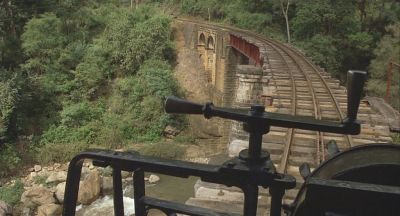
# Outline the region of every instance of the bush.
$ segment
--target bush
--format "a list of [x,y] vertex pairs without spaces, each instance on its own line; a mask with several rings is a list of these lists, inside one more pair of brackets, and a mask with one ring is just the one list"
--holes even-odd
[[7,175],[9,171],[15,169],[20,165],[21,161],[21,159],[14,145],[8,144],[4,144],[0,149],[0,177]]
[[24,187],[23,183],[19,180],[17,180],[12,186],[0,187],[0,200],[4,200],[6,202],[11,205],[14,205],[18,203],[20,199],[22,194],[24,191]]
[[61,113],[61,119],[62,117],[61,124],[63,125],[71,127],[76,127],[80,126],[85,125],[89,122],[100,117],[102,110],[98,108],[91,106],[88,102],[84,101],[64,107],[63,111]]
[[[145,6],[133,11],[124,7],[106,6],[83,6],[72,14],[45,14],[29,22],[27,30],[22,38],[24,51],[28,58],[24,66],[25,72],[36,72],[32,78],[40,91],[38,95],[53,103],[40,103],[41,119],[49,119],[39,126],[42,134],[33,151],[38,161],[45,163],[56,161],[68,161],[77,153],[92,145],[109,148],[119,148],[130,142],[159,140],[167,123],[173,125],[180,119],[166,114],[162,108],[166,96],[176,94],[178,88],[170,64],[175,60],[175,51],[171,39],[170,18],[151,7]],[[35,34],[47,39],[40,42]],[[52,30],[47,38],[45,30]],[[76,17],[85,16],[81,20]]]
[[142,154],[161,158],[172,159],[180,158],[184,156],[186,149],[186,147],[181,145],[176,144],[164,143],[158,143],[154,144],[148,144],[142,147],[139,151]]
[[88,145],[86,143],[80,142],[76,142],[78,143],[49,143],[44,145],[39,148],[35,149],[35,158],[39,163],[43,164],[47,164],[55,162],[62,163],[70,161],[76,154],[87,149]]

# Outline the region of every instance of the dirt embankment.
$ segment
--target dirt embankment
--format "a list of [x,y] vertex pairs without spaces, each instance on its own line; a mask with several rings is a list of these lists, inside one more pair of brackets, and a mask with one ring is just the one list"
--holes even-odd
[[[175,22],[173,25],[177,54],[177,64],[175,68],[175,75],[181,88],[184,92],[186,99],[197,102],[202,103],[211,101],[210,92],[210,85],[207,80],[207,75],[202,61],[197,50],[194,49],[193,38],[193,25],[180,23]],[[201,140],[202,143],[210,143],[209,147],[215,150],[216,149],[220,150],[225,148],[226,144],[218,143],[218,139],[221,135],[216,121],[212,119],[208,120],[201,116],[196,116],[192,115],[188,116],[189,124],[188,132],[196,138]]]

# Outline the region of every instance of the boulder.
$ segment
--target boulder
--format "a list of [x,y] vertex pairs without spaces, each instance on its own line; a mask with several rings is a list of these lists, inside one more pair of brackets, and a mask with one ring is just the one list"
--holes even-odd
[[61,203],[63,203],[64,199],[65,189],[66,182],[61,182],[63,183],[60,183],[56,186],[55,193],[57,200]]
[[132,176],[132,172],[125,171],[121,171],[121,177],[124,179]]
[[53,167],[55,168],[53,169],[58,169],[62,166],[61,165],[60,163],[54,163]]
[[90,172],[91,174],[91,170],[87,167],[83,166],[81,172],[81,179],[85,179],[88,175]]
[[42,169],[43,168],[39,165],[34,165],[34,171],[37,172],[41,171]]
[[108,195],[113,193],[113,178],[111,177],[103,177],[102,180],[102,194],[104,195]]
[[46,204],[38,207],[38,212],[37,216],[60,216],[62,212],[62,208],[61,205],[55,204]]
[[46,183],[59,182],[67,181],[66,180],[67,176],[67,172],[65,171],[61,171],[59,172],[54,172],[50,174],[46,180]]
[[78,196],[78,202],[82,204],[88,205],[94,201],[98,198],[100,194],[101,184],[101,178],[99,172],[96,170],[91,172],[85,177],[83,181],[80,181],[79,191]]
[[23,209],[21,213],[21,216],[32,216],[33,214],[32,215],[32,210],[30,208],[26,207],[24,208]]
[[152,174],[149,176],[148,182],[153,184],[154,183],[158,183],[156,182],[160,181],[160,177],[156,175]]
[[0,216],[12,215],[12,206],[11,206],[5,202],[1,200],[0,201]]
[[180,133],[180,131],[176,128],[169,125],[168,124],[164,130],[164,136],[168,138],[172,138]]
[[21,197],[21,202],[24,203],[24,206],[34,207],[46,204],[56,203],[56,200],[54,197],[54,193],[52,192],[48,189],[44,187],[40,186],[36,186],[31,188],[23,193]]

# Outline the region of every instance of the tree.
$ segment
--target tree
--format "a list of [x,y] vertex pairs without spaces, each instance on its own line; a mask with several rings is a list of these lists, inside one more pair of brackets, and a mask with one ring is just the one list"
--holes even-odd
[[285,19],[286,24],[287,38],[289,44],[291,43],[290,30],[289,24],[289,20],[288,13],[290,4],[290,0],[280,0],[280,5],[282,12],[283,15]]

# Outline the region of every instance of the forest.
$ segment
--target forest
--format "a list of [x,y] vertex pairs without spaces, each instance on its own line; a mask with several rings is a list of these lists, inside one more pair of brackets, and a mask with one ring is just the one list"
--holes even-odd
[[[120,148],[130,143],[153,143],[162,139],[164,129],[168,124],[183,128],[186,120],[164,114],[162,104],[166,96],[182,94],[173,76],[173,69],[176,57],[170,26],[174,16],[195,17],[251,30],[284,42],[288,42],[302,50],[316,63],[344,82],[344,75],[348,69],[368,70],[369,74],[367,95],[383,97],[385,93],[387,66],[390,61],[400,63],[400,2],[393,0],[296,0],[154,0],[130,1],[108,0],[70,0],[64,1],[2,0],[0,12],[0,176],[5,176],[22,164],[35,163],[66,162],[76,153],[88,147]],[[392,98],[399,98],[399,75],[395,75],[392,85]],[[400,102],[393,99],[393,106],[398,107]]]

